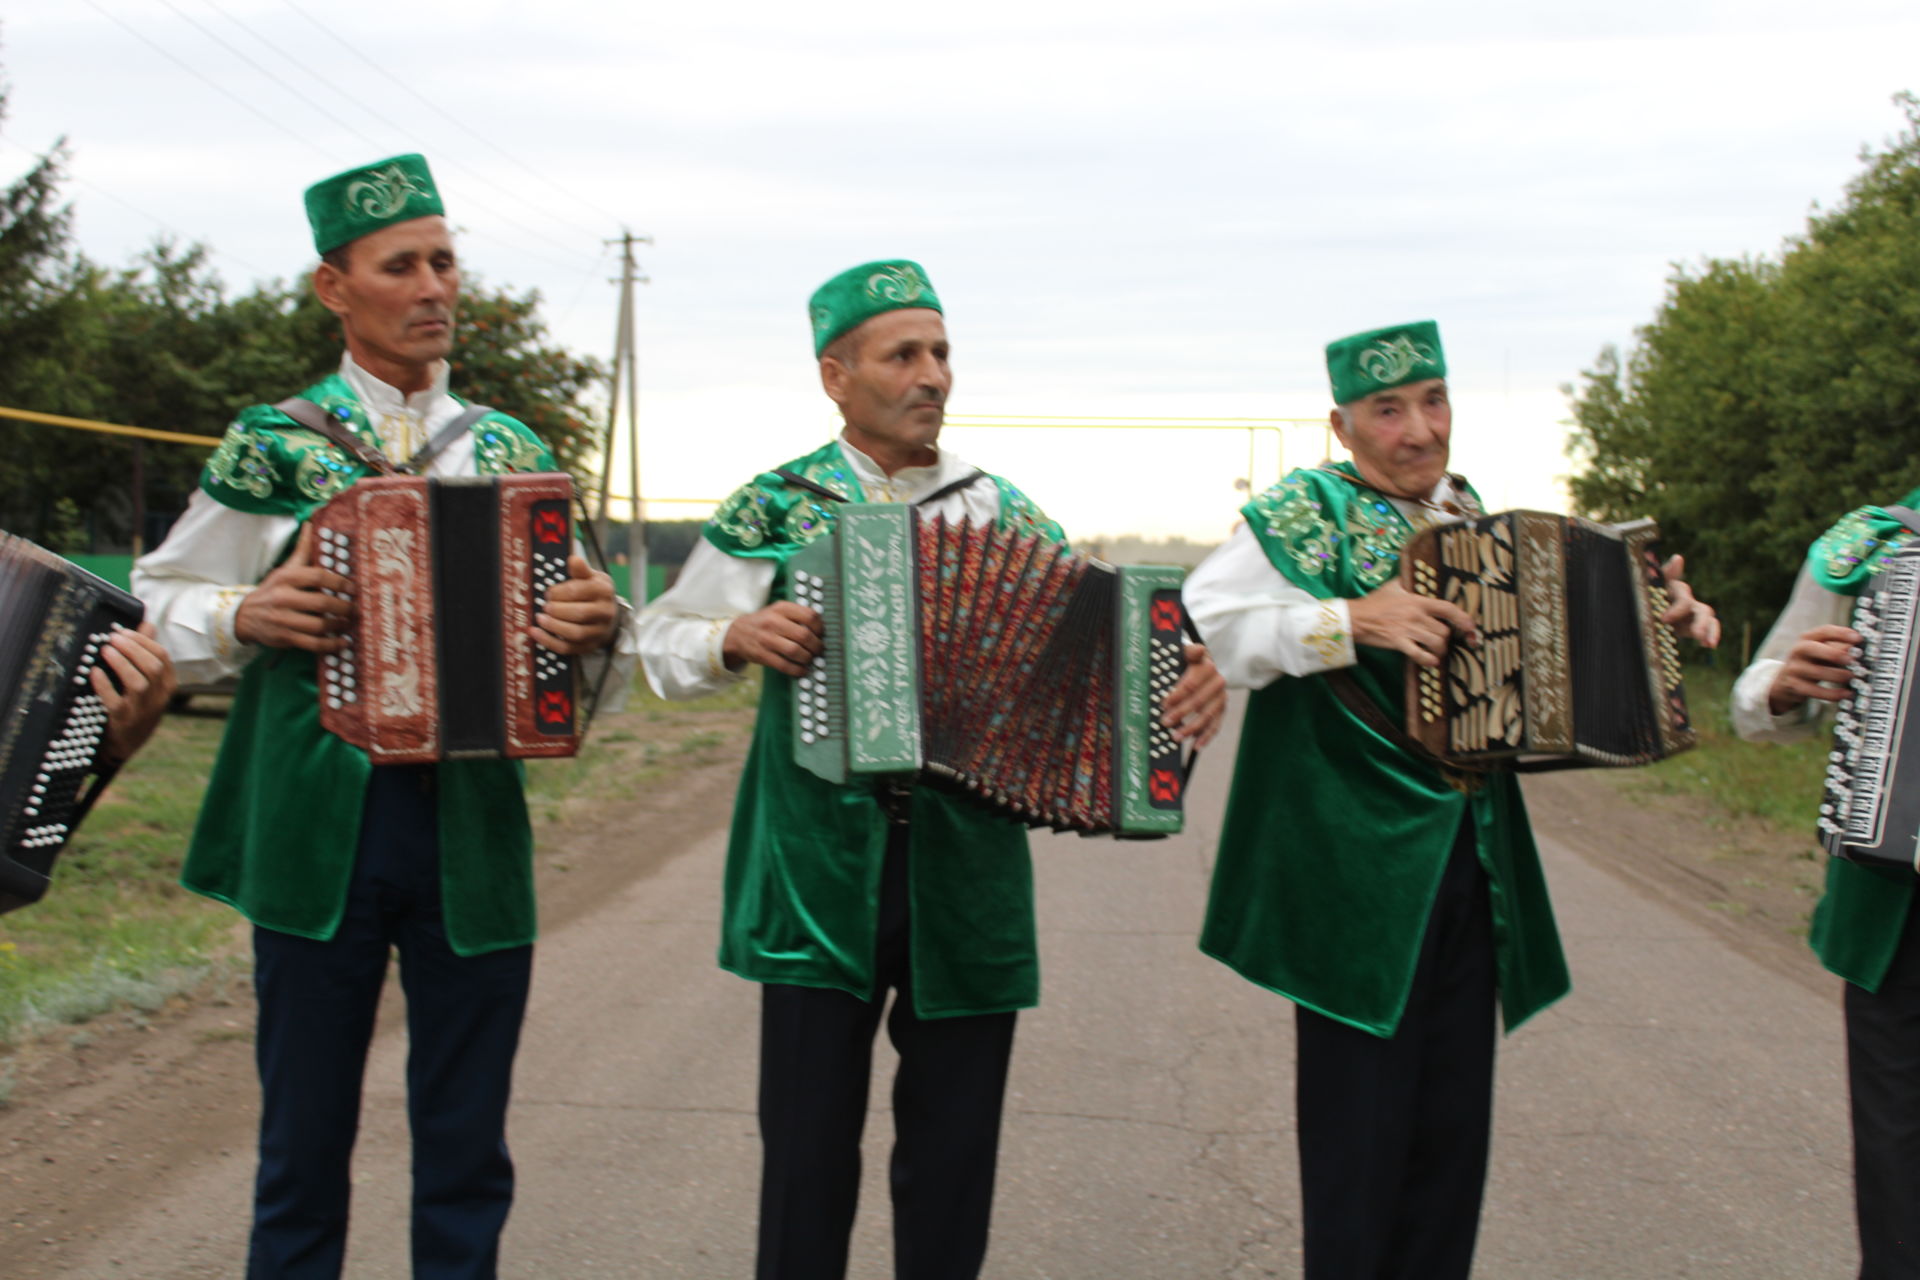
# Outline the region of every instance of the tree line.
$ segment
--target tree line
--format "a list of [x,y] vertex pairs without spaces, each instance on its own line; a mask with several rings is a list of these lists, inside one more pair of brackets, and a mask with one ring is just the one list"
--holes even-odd
[[[63,141],[0,193],[0,406],[210,436],[218,436],[242,406],[290,396],[338,367],[341,349],[338,321],[315,300],[303,277],[230,292],[210,266],[205,247],[161,240],[123,268],[90,261],[72,242],[72,207],[60,197],[68,153]],[[129,545],[138,511],[150,512],[146,540],[187,502],[206,450],[0,419],[0,527],[69,553]],[[570,471],[593,458],[604,427],[586,396],[606,376],[602,365],[552,344],[541,317],[539,293],[489,287],[468,273],[464,280],[452,377],[459,394],[518,416],[543,437]],[[7,85],[0,80],[0,123],[6,117]]]
[[1811,541],[1847,510],[1866,503],[1893,504],[1920,483],[1920,98],[1906,92],[1895,97],[1906,124],[1882,149],[1867,149],[1837,208],[1816,211],[1779,253],[1675,267],[1662,304],[1625,355],[1609,345],[1569,391],[1574,415],[1572,493],[1577,509],[1607,520],[1654,515],[1669,546],[1687,553],[1691,578],[1733,624],[1752,622],[1756,641],[1782,605]]

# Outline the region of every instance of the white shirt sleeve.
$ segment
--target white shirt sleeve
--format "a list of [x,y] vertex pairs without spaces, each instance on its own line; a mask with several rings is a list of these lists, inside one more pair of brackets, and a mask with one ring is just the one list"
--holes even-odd
[[208,684],[238,674],[257,650],[239,644],[234,637],[234,615],[242,599],[272,567],[299,528],[294,518],[241,512],[221,504],[196,489],[187,508],[159,547],[139,558],[132,569],[131,589],[147,606],[159,640],[169,650],[181,685]]
[[673,587],[655,600],[638,616],[636,645],[651,688],[662,698],[681,700],[715,692],[744,678],[744,672],[729,671],[723,659],[723,641],[733,620],[768,604],[776,569],[773,560],[730,556],[702,538],[696,544]]
[[1320,600],[1287,579],[1270,563],[1252,531],[1244,523],[1189,576],[1182,588],[1183,600],[1214,660],[1231,686],[1260,689],[1283,676],[1306,676],[1353,665],[1357,660],[1351,634],[1347,602],[1342,599]]
[[1731,708],[1735,732],[1745,740],[1787,742],[1809,737],[1831,704],[1814,699],[1778,717],[1771,714],[1768,705],[1771,686],[1793,645],[1802,634],[1822,625],[1845,625],[1851,616],[1852,598],[1823,589],[1803,565],[1788,603],[1749,665],[1735,683]]

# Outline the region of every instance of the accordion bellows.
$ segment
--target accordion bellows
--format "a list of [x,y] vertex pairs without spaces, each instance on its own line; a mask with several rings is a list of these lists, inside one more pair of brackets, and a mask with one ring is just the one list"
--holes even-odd
[[0,532],[0,806],[0,914],[40,899],[48,887],[53,863],[73,833],[92,797],[82,792],[95,769],[108,717],[89,680],[115,625],[137,627],[145,610],[135,597],[27,541]]
[[1905,744],[1905,730],[1916,721],[1915,646],[1920,640],[1916,614],[1920,598],[1920,547],[1909,547],[1894,555],[1856,600],[1850,626],[1863,637],[1848,698],[1836,705],[1834,735],[1817,823],[1818,838],[1829,853],[1864,863],[1913,869],[1920,868],[1920,751]]
[[1456,638],[1439,669],[1407,663],[1407,732],[1444,760],[1473,765],[1524,756],[1568,756],[1596,765],[1633,765],[1651,762],[1694,746],[1675,635],[1659,618],[1671,603],[1655,550],[1659,529],[1650,519],[1615,526],[1544,512],[1515,511],[1433,526],[1418,533],[1403,550],[1402,581],[1409,591],[1454,602],[1476,618],[1482,641],[1477,648]]
[[1184,669],[1179,568],[1107,565],[1034,535],[980,524],[918,518],[908,505],[876,504],[842,508],[832,531],[792,556],[787,566],[793,598],[823,614],[825,651],[792,687],[795,759],[836,784],[858,775],[904,775],[952,791],[1027,825],[1096,834],[1151,835],[1180,830],[1185,779],[1178,744],[1159,721],[1164,699]]
[[362,479],[328,502],[314,517],[316,563],[353,580],[354,619],[345,649],[318,660],[321,724],[381,765],[427,763],[445,759],[567,757],[577,752],[578,663],[535,644],[528,632],[551,587],[566,578],[572,543],[570,478],[562,473],[485,477],[384,476]]

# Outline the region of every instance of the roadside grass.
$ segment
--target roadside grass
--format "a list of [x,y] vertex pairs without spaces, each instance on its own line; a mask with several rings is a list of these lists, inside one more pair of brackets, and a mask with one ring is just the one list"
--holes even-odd
[[1685,671],[1686,696],[1699,739],[1698,747],[1644,769],[1603,771],[1626,792],[1642,791],[1686,797],[1699,802],[1704,816],[1721,824],[1730,819],[1755,819],[1784,835],[1803,836],[1810,850],[1831,733],[1818,731],[1806,741],[1789,744],[1755,743],[1740,740],[1733,732],[1729,711],[1732,686],[1737,672],[1694,665]]
[[[187,713],[169,715],[146,748],[116,779],[55,865],[53,884],[43,901],[0,917],[0,1108],[13,1080],[3,1050],[52,1027],[77,1024],[117,1008],[149,1014],[177,995],[244,970],[247,961],[240,918],[232,909],[181,889],[176,880],[225,721],[225,699],[198,699]],[[759,681],[746,681],[706,700],[671,704],[660,701],[638,680],[624,710],[602,716],[576,760],[528,762],[528,799],[536,830],[563,818],[570,805],[610,798],[637,786],[661,783],[679,770],[707,762],[742,726],[758,695]]]

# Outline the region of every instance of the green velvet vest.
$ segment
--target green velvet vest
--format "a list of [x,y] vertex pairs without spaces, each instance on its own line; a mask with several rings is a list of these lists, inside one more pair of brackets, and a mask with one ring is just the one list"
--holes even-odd
[[[1493,773],[1469,794],[1364,725],[1318,677],[1276,679],[1249,699],[1200,947],[1247,978],[1322,1014],[1382,1037],[1393,1035],[1404,1011],[1426,923],[1460,824],[1470,820],[1490,891],[1502,1012],[1509,1030],[1566,993],[1570,983],[1546,886],[1517,782],[1510,773]],[[1242,510],[1274,569],[1318,599],[1358,598],[1393,578],[1412,527],[1385,497],[1366,487],[1348,464],[1294,472]],[[1395,720],[1402,715],[1405,659],[1393,651],[1361,646],[1352,677]]]
[[[253,923],[276,931],[325,940],[340,924],[357,847],[365,787],[372,766],[365,753],[320,728],[315,657],[302,650],[264,649],[242,674],[181,877],[186,888],[233,905]],[[468,955],[529,943],[537,932],[531,864],[532,840],[517,761],[454,761],[436,766],[444,921],[453,950]],[[209,460],[199,483],[209,497],[238,510],[301,520],[366,472],[344,452],[266,405],[244,409]],[[471,427],[482,473],[554,470],[553,456],[529,429],[503,414],[488,414]],[[347,383],[334,375],[302,393],[378,449],[377,438]]]
[[[1877,990],[1891,962],[1914,895],[1916,876],[1911,872],[1829,858],[1825,891],[1813,914],[1809,943],[1828,970],[1869,991]],[[1882,508],[1870,506],[1851,512],[1812,545],[1807,566],[1816,581],[1836,593],[1857,597],[1890,556],[1914,536]],[[1919,488],[1895,504],[1911,508],[1920,502]]]
[[[790,680],[767,670],[756,725],[734,812],[727,865],[719,964],[752,980],[843,990],[864,999],[872,998],[878,907],[888,825],[871,784],[831,785],[793,762]],[[1036,1004],[1039,983],[1031,866],[1024,827],[927,788],[913,791],[908,855],[914,1012],[925,1018],[994,1013]],[[765,472],[724,501],[704,532],[709,542],[727,554],[775,563],[774,598],[788,598],[785,562],[795,551],[830,530],[839,504]],[[866,500],[836,441],[782,467],[855,503]],[[1000,520],[1063,541],[1062,532],[1011,484],[990,476],[1000,495]]]

